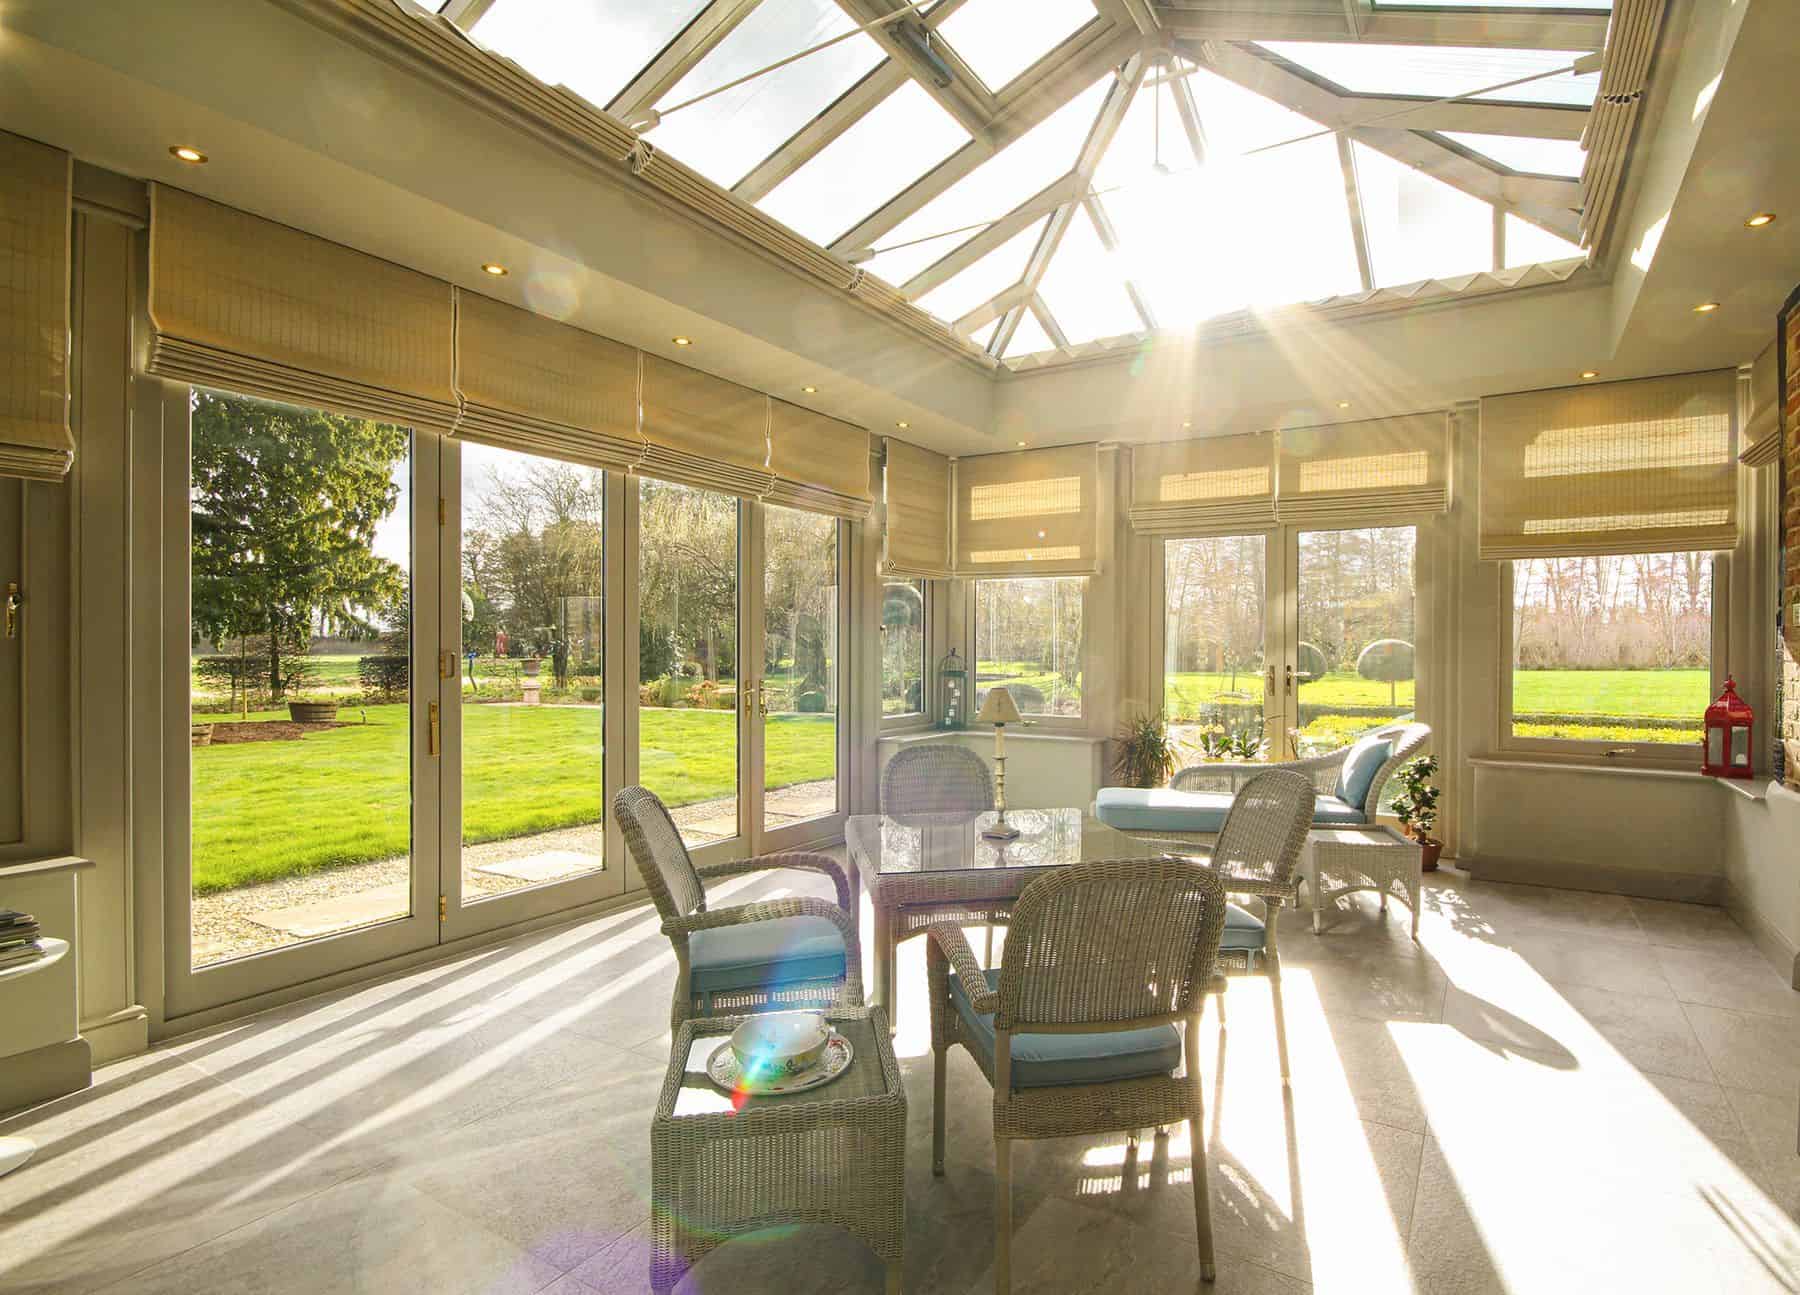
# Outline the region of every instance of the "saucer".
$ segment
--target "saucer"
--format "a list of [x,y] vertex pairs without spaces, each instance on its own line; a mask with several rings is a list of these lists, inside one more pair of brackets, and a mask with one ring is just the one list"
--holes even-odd
[[827,1042],[819,1063],[804,1071],[757,1080],[745,1080],[737,1057],[727,1041],[723,1041],[707,1063],[708,1076],[716,1086],[728,1092],[740,1091],[759,1096],[790,1094],[817,1087],[840,1077],[852,1063],[855,1054],[848,1040],[834,1030]]

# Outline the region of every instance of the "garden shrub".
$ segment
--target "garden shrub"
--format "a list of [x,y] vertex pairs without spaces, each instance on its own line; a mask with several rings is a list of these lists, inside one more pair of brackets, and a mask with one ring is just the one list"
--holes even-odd
[[360,657],[358,661],[358,679],[365,697],[383,702],[392,702],[405,699],[410,681],[410,659],[405,655],[385,654]]

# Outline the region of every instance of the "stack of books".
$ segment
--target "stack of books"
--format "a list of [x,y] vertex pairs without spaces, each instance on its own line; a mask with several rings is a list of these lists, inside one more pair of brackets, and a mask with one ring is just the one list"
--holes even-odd
[[35,960],[44,954],[39,941],[40,925],[32,915],[8,909],[0,909],[0,969]]

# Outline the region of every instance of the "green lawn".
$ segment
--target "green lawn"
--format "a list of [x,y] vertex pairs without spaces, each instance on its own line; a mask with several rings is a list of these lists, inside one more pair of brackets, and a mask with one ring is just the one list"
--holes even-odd
[[[200,894],[312,870],[402,855],[408,847],[407,707],[375,705],[342,710],[347,726],[289,741],[210,746],[193,750],[193,888]],[[464,710],[464,839],[472,843],[601,821],[601,707],[519,707],[475,705]],[[736,716],[730,712],[646,708],[640,711],[640,777],[667,802],[676,805],[730,796],[736,784]],[[779,715],[767,720],[767,777],[771,788],[831,777],[835,762],[835,720],[830,715]],[[286,718],[272,712],[252,712],[251,719]]]
[[[1705,668],[1659,671],[1520,670],[1514,673],[1514,710],[1524,713],[1629,719],[1660,718],[1697,720],[1710,700],[1710,674]],[[1236,692],[1241,700],[1259,700],[1262,680],[1254,670],[1236,674],[1191,672],[1171,673],[1165,677],[1169,697],[1199,706],[1222,694]],[[1329,706],[1389,706],[1390,684],[1363,679],[1349,672],[1334,672],[1319,680],[1300,685],[1301,703]],[[1393,686],[1393,704],[1411,707],[1414,685],[1409,681]]]

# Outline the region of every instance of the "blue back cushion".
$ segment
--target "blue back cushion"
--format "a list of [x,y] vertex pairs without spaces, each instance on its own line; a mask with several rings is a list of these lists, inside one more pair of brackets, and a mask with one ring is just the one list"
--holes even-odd
[[1366,813],[1369,808],[1366,803],[1376,774],[1392,753],[1392,743],[1388,738],[1365,737],[1353,745],[1345,760],[1338,783],[1338,795],[1343,801]]

